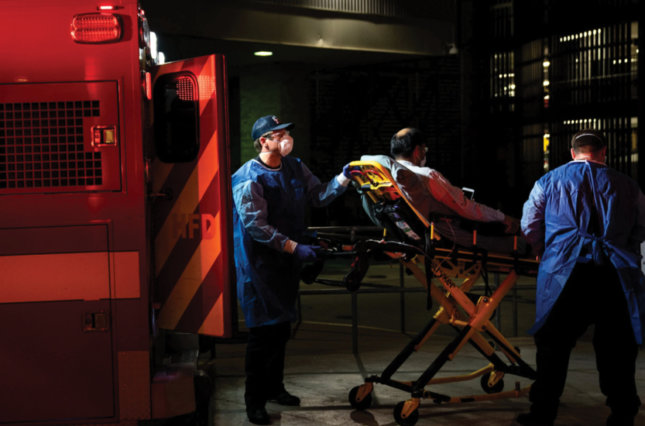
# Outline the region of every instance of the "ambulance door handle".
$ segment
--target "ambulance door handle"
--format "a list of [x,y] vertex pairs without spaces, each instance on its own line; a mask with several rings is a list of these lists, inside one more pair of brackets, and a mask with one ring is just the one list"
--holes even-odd
[[153,193],[149,193],[148,196],[153,199],[160,199],[171,200],[173,197],[172,192],[169,190],[166,190],[162,191]]

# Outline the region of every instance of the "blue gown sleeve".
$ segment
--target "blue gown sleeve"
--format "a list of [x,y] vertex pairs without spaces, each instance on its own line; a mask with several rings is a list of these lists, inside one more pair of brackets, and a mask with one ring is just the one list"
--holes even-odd
[[304,163],[301,163],[303,176],[307,193],[308,202],[315,207],[323,207],[329,204],[340,195],[344,193],[347,187],[340,184],[340,182],[335,177],[328,182],[323,184],[308,168]]
[[289,238],[280,232],[273,226],[268,223],[267,218],[267,203],[263,194],[263,188],[259,183],[249,180],[247,180],[233,187],[233,200],[240,219],[250,237],[260,243],[265,244],[278,251],[283,251],[286,242]]
[[537,180],[528,198],[523,207],[523,214],[521,220],[521,228],[527,240],[535,250],[537,254],[541,255],[544,249],[545,239],[545,195],[541,180]]

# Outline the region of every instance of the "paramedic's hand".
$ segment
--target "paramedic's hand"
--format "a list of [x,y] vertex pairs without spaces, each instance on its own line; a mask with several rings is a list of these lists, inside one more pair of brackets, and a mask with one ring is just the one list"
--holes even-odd
[[347,179],[351,179],[351,173],[350,162],[343,167],[342,173]]
[[294,255],[301,261],[314,261],[317,257],[316,250],[321,247],[310,245],[302,244],[298,243],[294,251]]
[[507,234],[515,234],[519,231],[520,227],[520,222],[518,219],[505,215],[504,220],[505,230],[503,231]]

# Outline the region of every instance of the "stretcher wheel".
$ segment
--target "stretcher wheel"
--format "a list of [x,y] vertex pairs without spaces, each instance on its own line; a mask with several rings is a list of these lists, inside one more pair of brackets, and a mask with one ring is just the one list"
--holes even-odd
[[346,287],[348,291],[353,292],[359,289],[360,287],[363,276],[360,271],[356,270],[357,269],[352,269],[344,278],[344,282]]
[[364,410],[370,407],[372,402],[372,394],[370,393],[364,397],[361,401],[357,401],[356,397],[361,386],[356,386],[350,390],[348,397],[349,402],[351,406],[355,409],[360,410]]
[[504,387],[504,382],[501,378],[494,386],[490,386],[488,382],[492,373],[493,372],[488,372],[481,377],[481,384],[482,388],[486,393],[490,394],[494,393],[498,393],[502,391]]
[[406,419],[402,418],[402,413],[405,401],[400,401],[394,408],[393,414],[395,420],[399,425],[406,426],[412,426],[416,424],[418,420],[419,416],[418,408],[410,413],[410,414]]

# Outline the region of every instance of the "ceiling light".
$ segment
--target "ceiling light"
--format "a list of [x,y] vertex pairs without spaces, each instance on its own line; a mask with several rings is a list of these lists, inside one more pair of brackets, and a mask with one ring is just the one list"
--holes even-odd
[[263,57],[273,56],[273,52],[271,51],[257,51],[253,53],[255,54],[253,55]]

